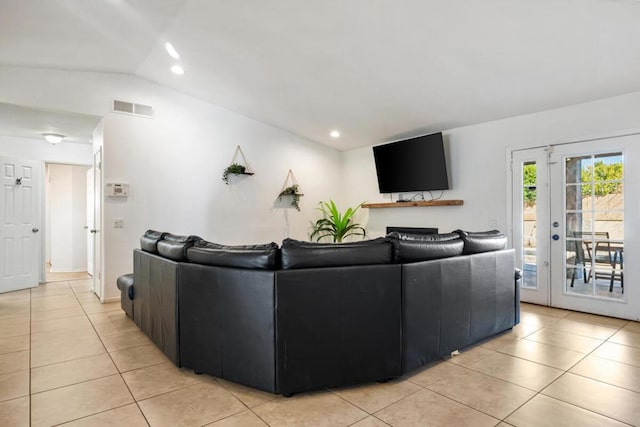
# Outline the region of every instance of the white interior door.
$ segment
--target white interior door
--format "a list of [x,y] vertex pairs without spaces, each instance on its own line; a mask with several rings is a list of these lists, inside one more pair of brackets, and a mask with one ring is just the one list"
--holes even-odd
[[548,174],[548,150],[544,148],[513,151],[511,164],[512,174],[513,204],[513,246],[516,250],[516,264],[523,272],[523,277],[521,291],[521,301],[544,305],[550,305],[549,270],[549,197]]
[[0,292],[5,292],[38,286],[41,264],[40,201],[41,187],[40,166],[38,162],[25,160],[0,157],[0,172],[2,176],[2,205],[0,212]]
[[640,163],[640,136],[634,135],[581,143],[555,146],[550,158],[551,200],[551,221],[560,225],[552,230],[551,241],[551,272],[552,288],[551,301],[554,306],[593,313],[637,320],[640,316],[640,289],[634,285],[638,280],[638,268],[634,261],[640,247],[638,239],[638,227],[640,223],[640,168],[634,166]]
[[87,271],[92,277],[94,274],[94,233],[90,232],[95,228],[94,219],[94,168],[87,169],[86,190],[86,214],[87,248]]
[[102,152],[100,148],[94,155],[94,162],[93,166],[94,176],[93,183],[94,187],[93,196],[93,228],[89,230],[93,237],[93,251],[94,255],[93,260],[93,291],[102,299],[102,242],[100,229],[102,221]]

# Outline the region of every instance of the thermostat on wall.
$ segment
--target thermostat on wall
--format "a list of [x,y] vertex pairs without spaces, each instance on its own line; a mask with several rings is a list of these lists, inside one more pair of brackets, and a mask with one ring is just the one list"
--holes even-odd
[[127,197],[129,190],[129,184],[121,183],[107,183],[106,190],[106,195],[110,197]]

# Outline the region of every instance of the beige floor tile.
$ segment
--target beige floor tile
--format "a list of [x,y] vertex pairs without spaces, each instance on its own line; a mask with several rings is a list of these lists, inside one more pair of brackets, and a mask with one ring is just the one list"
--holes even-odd
[[216,379],[225,389],[231,393],[248,407],[251,408],[271,401],[279,397],[277,395],[239,384],[218,378]]
[[558,347],[523,339],[512,345],[506,346],[499,350],[500,352],[559,369],[563,370],[567,370],[585,356],[585,354]]
[[640,419],[640,394],[574,374],[568,373],[557,380],[543,391],[543,394],[566,402],[617,420],[631,424],[637,424]]
[[99,378],[113,375],[119,373],[108,354],[104,353],[96,356],[92,356],[34,368],[31,371],[31,392],[36,393]]
[[28,301],[30,300],[31,288],[17,291],[13,291],[1,294],[0,295],[0,307],[6,302],[15,302],[27,300]]
[[628,322],[627,320],[609,317],[586,313],[578,312],[571,312],[565,319],[576,321],[603,326],[616,329],[623,327]]
[[54,283],[61,281],[70,281],[75,280],[86,279],[92,277],[86,272],[56,272],[46,271],[46,281]]
[[32,324],[32,334],[41,334],[59,331],[70,331],[87,330],[92,331],[93,329],[91,324],[85,316],[81,316],[67,317],[56,319],[33,321]]
[[640,393],[640,367],[614,361],[591,355],[589,355],[569,371],[575,374],[587,377],[613,385],[631,390]]
[[561,375],[563,371],[553,368],[501,353],[497,353],[468,366],[471,369],[515,384],[533,390],[539,391],[545,387]]
[[420,370],[413,372],[405,377],[409,381],[422,387],[426,387],[444,378],[447,378],[458,373],[464,372],[464,368],[448,362],[443,361],[439,361],[428,365]]
[[0,374],[4,374],[13,372],[21,370],[29,370],[29,362],[30,358],[28,350],[24,350],[16,352],[1,354],[0,357]]
[[110,335],[102,335],[101,337],[102,341],[109,352],[146,345],[152,345],[153,343],[146,335],[139,330],[134,330],[130,331],[120,332]]
[[510,333],[519,338],[523,338],[532,333],[542,328],[542,326],[531,324],[523,323],[514,326]]
[[497,425],[499,420],[440,395],[429,390],[423,390],[405,398],[398,402],[376,413],[375,416],[390,425],[407,427],[446,426],[471,426],[476,427]]
[[629,321],[622,329],[622,330],[630,332],[639,333],[640,333],[640,322],[634,321]]
[[370,416],[358,422],[357,422],[350,427],[386,427],[390,425],[382,421],[374,416]]
[[467,366],[492,355],[496,352],[482,346],[474,346],[459,351],[460,355],[447,357],[446,356],[445,360],[458,365],[463,366]]
[[77,305],[78,306],[48,311],[33,312],[31,316],[32,321],[40,321],[57,319],[67,317],[75,317],[84,315],[84,312],[79,304]]
[[66,427],[147,427],[148,425],[144,417],[136,404],[136,403],[123,406],[83,418],[62,425]]
[[28,350],[30,347],[30,335],[26,334],[28,335],[23,335],[0,339],[0,354],[3,354],[25,350]]
[[533,391],[469,369],[464,369],[429,385],[427,388],[491,416],[502,419],[508,415],[536,394]]
[[69,295],[73,296],[72,290],[67,282],[61,282],[57,283],[53,283],[43,284],[31,289],[31,298],[37,298],[46,297],[62,295]]
[[92,290],[93,284],[93,279],[89,278],[90,279],[74,280],[69,281],[69,284],[75,293],[92,292],[94,291]]
[[93,380],[32,395],[32,423],[33,427],[54,425],[74,420],[131,403],[133,399],[120,375],[115,375]]
[[3,425],[9,427],[30,427],[30,401],[28,395],[17,399],[0,402],[0,419]]
[[481,343],[482,347],[484,347],[495,351],[507,345],[513,344],[522,338],[517,337],[513,332],[509,331],[508,333],[504,333],[489,339]]
[[533,313],[522,310],[520,319],[521,323],[529,324],[542,327],[555,323],[558,319],[558,317],[543,315],[544,314]]
[[0,401],[11,400],[20,397],[29,395],[29,370],[21,370],[0,375]]
[[640,348],[632,347],[614,343],[606,342],[592,353],[593,355],[604,358],[640,367]]
[[104,320],[96,321],[92,320],[92,323],[95,329],[100,336],[111,335],[131,331],[141,331],[132,319],[128,318],[122,311],[111,311],[111,312],[92,314],[89,316],[110,316]]
[[557,330],[547,329],[545,328],[530,335],[525,338],[527,340],[534,341],[583,353],[589,353],[599,346],[604,341],[593,338]]
[[29,316],[25,315],[20,315],[16,316],[12,316],[3,318],[0,322],[0,340],[11,337],[16,336],[28,334],[30,333],[30,320]]
[[278,399],[252,409],[256,414],[270,426],[274,427],[289,426],[301,427],[308,426],[321,427],[348,426],[366,417],[367,413],[329,392],[315,392],[296,395],[290,398]]
[[120,372],[124,372],[166,362],[170,360],[154,345],[147,346],[142,346],[111,352],[110,354],[117,367]]
[[171,426],[169,427],[203,425],[214,422],[245,410],[247,409],[242,403],[213,380],[212,380],[138,402],[140,407],[146,418],[152,426],[156,427]]
[[73,294],[68,295],[64,295],[46,296],[38,298],[33,298],[31,302],[31,311],[34,312],[50,311],[55,310],[76,308],[81,306]]
[[17,302],[9,301],[4,301],[0,302],[0,320],[5,320],[8,318],[22,317],[29,316],[30,312],[30,301],[28,297],[26,300]]
[[76,294],[75,294],[77,299],[82,304],[80,305],[87,303],[99,303],[99,299],[97,295],[95,293],[91,292],[81,292]]
[[532,304],[526,303],[521,303],[521,312],[527,312],[531,313],[538,314],[560,318],[565,317],[573,312],[567,310],[550,307]]
[[397,381],[393,380],[386,383],[377,383],[333,390],[337,395],[369,413],[374,413],[416,392],[423,389],[410,381]]
[[617,332],[617,329],[603,326],[580,322],[563,318],[546,327],[550,329],[567,332],[578,335],[604,340],[608,338]]
[[192,371],[185,369],[179,369],[170,362],[152,366],[127,372],[122,375],[135,399],[138,401],[169,392],[180,389],[204,380],[203,376],[197,375]]
[[549,427],[622,427],[626,425],[612,419],[561,401],[542,395],[537,395],[505,420],[513,426]]
[[267,425],[257,416],[249,410],[245,411],[240,413],[223,419],[219,421],[206,425],[213,427],[266,427]]
[[82,307],[87,314],[98,313],[121,310],[121,306],[119,302],[104,303],[104,304],[97,302],[86,302],[82,304]]
[[95,332],[91,331],[89,332],[69,332],[52,336],[44,336],[40,339],[33,335],[31,354],[31,367],[37,367],[65,361],[78,359],[101,354],[106,352],[102,343]]
[[615,334],[607,340],[609,342],[640,348],[640,333],[632,332],[625,330],[621,330]]

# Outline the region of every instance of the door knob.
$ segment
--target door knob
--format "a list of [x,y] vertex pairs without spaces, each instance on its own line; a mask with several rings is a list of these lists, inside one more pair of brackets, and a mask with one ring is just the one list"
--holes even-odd
[[32,232],[35,233],[39,232],[39,229],[34,227],[33,229],[32,227]]
[[556,241],[560,239],[560,236],[558,234],[554,234],[552,237],[553,240]]

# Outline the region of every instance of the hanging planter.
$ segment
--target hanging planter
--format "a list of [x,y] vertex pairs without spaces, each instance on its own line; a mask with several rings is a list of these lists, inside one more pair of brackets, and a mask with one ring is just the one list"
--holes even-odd
[[229,179],[230,175],[254,175],[254,172],[250,168],[242,150],[238,144],[233,157],[232,162],[223,172],[222,179],[225,184],[229,186]]
[[291,206],[300,212],[300,205],[299,207],[300,197],[304,195],[301,193],[299,185],[292,172],[290,169],[285,180],[283,187],[278,197],[281,201],[283,197],[291,197]]

